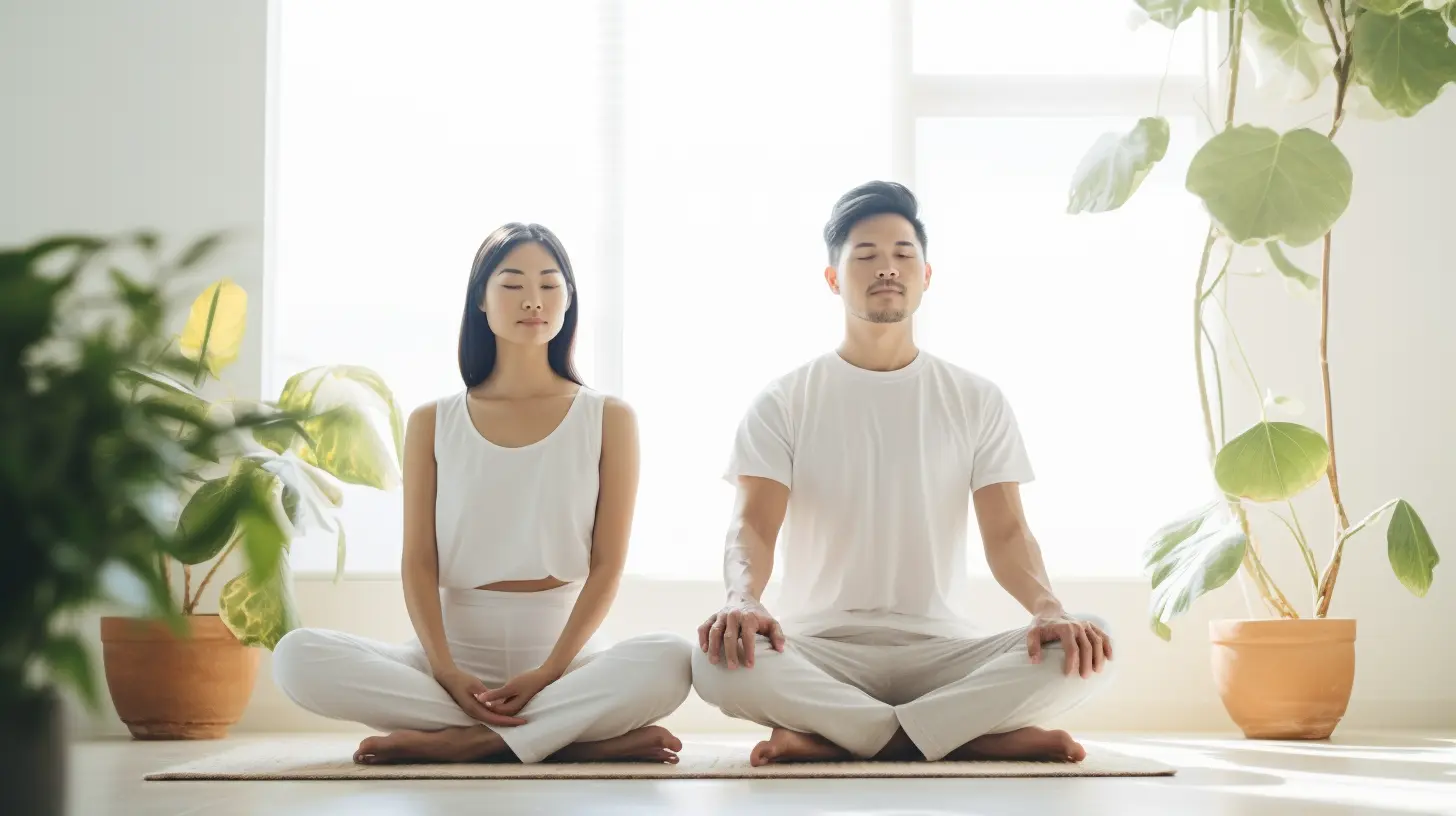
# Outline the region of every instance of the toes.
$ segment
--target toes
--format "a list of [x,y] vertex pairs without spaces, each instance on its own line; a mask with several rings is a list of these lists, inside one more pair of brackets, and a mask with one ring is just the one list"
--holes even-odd
[[761,766],[770,763],[773,759],[776,753],[774,746],[768,742],[759,742],[752,751],[750,757],[750,764],[755,767]]

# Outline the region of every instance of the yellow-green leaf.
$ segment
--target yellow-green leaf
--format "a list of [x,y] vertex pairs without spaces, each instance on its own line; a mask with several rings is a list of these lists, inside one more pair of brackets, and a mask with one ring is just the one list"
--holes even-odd
[[1091,147],[1074,172],[1067,211],[1073,214],[1081,212],[1103,212],[1118,209],[1131,197],[1153,166],[1164,157],[1169,141],[1170,131],[1168,121],[1161,117],[1142,118],[1127,134],[1106,133]]
[[1217,455],[1215,463],[1215,479],[1226,494],[1260,502],[1286,501],[1317,482],[1329,467],[1330,451],[1321,433],[1301,424],[1288,422],[1261,422],[1227,443]]
[[1219,0],[1135,0],[1137,4],[1148,14],[1149,18],[1169,29],[1174,29],[1191,17],[1194,12],[1200,9],[1214,9],[1219,7]]
[[179,342],[182,353],[190,359],[202,362],[215,377],[238,357],[246,327],[247,305],[247,292],[229,279],[225,278],[210,286],[194,300]]
[[330,410],[305,424],[315,443],[299,453],[300,458],[319,467],[344,482],[390,491],[400,483],[400,472],[392,450],[368,415],[352,406],[344,405]]
[[244,646],[252,647],[259,646],[272,650],[283,636],[298,626],[296,607],[291,590],[291,578],[285,564],[281,564],[271,577],[259,582],[247,572],[243,572],[224,585],[219,600],[219,607],[222,621]]
[[1408,502],[1401,500],[1396,505],[1387,529],[1388,558],[1398,580],[1417,597],[1424,597],[1432,584],[1434,569],[1439,562],[1439,555],[1424,524],[1414,509]]

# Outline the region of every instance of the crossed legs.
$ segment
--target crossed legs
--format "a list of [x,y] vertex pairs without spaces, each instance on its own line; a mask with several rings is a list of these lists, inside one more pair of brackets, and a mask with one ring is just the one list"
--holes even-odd
[[1080,761],[1086,753],[1067,733],[1040,729],[1041,724],[1079,705],[1107,683],[1107,671],[1086,679],[1063,673],[1060,645],[1049,644],[1042,662],[1033,665],[1025,653],[1025,629],[981,639],[930,638],[904,645],[876,646],[824,638],[792,638],[782,654],[760,644],[752,670],[712,664],[701,650],[693,650],[693,682],[700,696],[729,716],[749,720],[774,729],[770,739],[753,749],[753,763],[847,759],[1024,759]]

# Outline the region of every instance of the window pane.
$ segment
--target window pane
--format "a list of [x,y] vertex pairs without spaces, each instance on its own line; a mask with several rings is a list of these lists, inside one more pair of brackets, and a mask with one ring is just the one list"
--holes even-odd
[[1188,307],[1207,222],[1195,198],[1183,190],[1182,173],[1199,139],[1193,120],[1174,120],[1170,151],[1124,208],[1108,214],[1065,215],[1069,177],[1085,150],[1103,132],[1130,128],[1131,119],[928,119],[917,124],[918,186],[930,235],[929,258],[934,272],[918,333],[926,349],[991,378],[1005,390],[1019,419],[1038,478],[1025,488],[1025,509],[1052,571],[1063,574],[1136,575],[1142,543],[1155,528],[1211,496],[1193,366]]
[[627,154],[626,175],[625,396],[640,414],[643,476],[629,567],[635,573],[711,579],[719,576],[733,489],[721,479],[737,424],[749,402],[771,379],[835,346],[843,325],[839,303],[824,283],[825,252],[820,234],[835,199],[852,186],[889,173],[889,73],[885,3],[851,2],[699,4],[674,2],[629,2],[626,50]]
[[1009,2],[1005,0],[913,0],[913,71],[922,74],[1046,75],[1076,76],[1097,75],[1162,75],[1166,65],[1172,74],[1201,75],[1204,56],[1202,14],[1180,27],[1177,36],[1159,24],[1147,23],[1133,31],[1128,16],[1138,8],[1129,0],[1041,0],[1037,2]]
[[[510,220],[538,221],[558,232],[580,273],[583,304],[597,302],[593,279],[598,170],[597,17],[591,2],[560,3],[327,2],[293,0],[280,4],[280,62],[278,251],[270,318],[274,341],[269,392],[276,395],[289,375],[312,365],[348,362],[372,367],[385,378],[406,410],[461,388],[457,365],[457,334],[471,259],[488,231]],[[351,570],[396,570],[401,543],[401,495],[350,487],[344,507]],[[298,569],[333,569],[332,540],[295,546],[293,560]],[[592,314],[587,313],[577,336],[587,377],[591,372]]]

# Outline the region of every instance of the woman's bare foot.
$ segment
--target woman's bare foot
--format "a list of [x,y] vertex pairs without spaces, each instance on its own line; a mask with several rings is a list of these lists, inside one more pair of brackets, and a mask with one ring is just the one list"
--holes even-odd
[[1086,750],[1065,731],[1052,731],[1035,727],[1028,727],[1005,733],[984,735],[953,751],[946,759],[963,761],[982,760],[1023,760],[1065,762],[1079,762],[1086,758]]
[[441,762],[455,763],[478,762],[502,758],[510,753],[501,737],[484,726],[464,726],[431,731],[399,730],[382,737],[371,737],[362,741],[353,758],[358,764],[379,764]]
[[846,750],[818,735],[802,733],[780,728],[773,728],[770,739],[757,744],[750,754],[751,765],[757,767],[772,763],[843,761],[852,760],[852,755]]
[[678,763],[678,753],[682,748],[681,742],[666,729],[660,726],[646,726],[615,738],[594,742],[579,743],[567,746],[551,756],[548,761],[559,762],[641,762],[674,764]]

